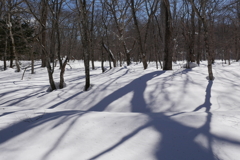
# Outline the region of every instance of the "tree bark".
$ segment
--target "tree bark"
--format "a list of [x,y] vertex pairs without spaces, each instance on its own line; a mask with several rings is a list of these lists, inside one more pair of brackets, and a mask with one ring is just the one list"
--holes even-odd
[[198,20],[198,30],[197,45],[197,64],[200,65],[201,52],[200,49],[201,51],[200,45],[201,45],[200,41],[201,37],[201,27],[202,25],[201,20]]
[[103,41],[102,44],[104,48],[109,54],[110,59],[113,61],[113,66],[116,67],[116,60],[112,52],[104,43]]
[[49,59],[47,62],[47,69],[48,73],[49,81],[51,87],[51,91],[58,89],[56,88],[53,76],[53,71],[54,71],[51,66],[50,61]]
[[[102,73],[106,72],[105,71],[104,62],[104,55],[103,46],[101,44],[101,63]],[[102,39],[102,44],[103,42],[103,37]]]
[[212,69],[212,56],[210,52],[209,39],[208,31],[206,22],[203,22],[204,28],[204,39],[206,50],[206,52],[208,56],[207,58],[208,62],[208,66],[209,80],[214,80]]
[[7,68],[6,60],[7,54],[7,34],[5,37],[5,42],[4,55],[3,59],[4,57],[4,70],[8,69]]
[[191,21],[191,30],[192,28],[191,32],[192,30],[191,34],[190,47],[190,52],[189,50],[190,56],[190,62],[195,62],[194,52],[195,53],[194,47],[195,45],[195,12],[192,6]]
[[60,73],[60,80],[59,87],[61,90],[64,86],[64,76],[65,68],[67,64],[68,60],[68,58],[67,56],[63,64],[62,65]]
[[203,3],[203,9],[202,14],[204,15],[201,15],[199,11],[196,7],[193,0],[189,0],[194,10],[198,17],[201,21],[203,23],[204,35],[204,39],[206,51],[208,58],[207,56],[208,64],[208,71],[209,77],[208,75],[209,80],[214,80],[214,78],[212,70],[212,53],[210,51],[209,39],[209,35],[208,31],[209,31],[208,27],[208,23],[206,17],[206,8],[205,10],[206,1],[204,0]]
[[171,47],[172,41],[172,22],[170,9],[170,5],[168,0],[163,0],[161,4],[162,12],[163,16],[164,30],[165,30],[164,35],[164,57],[163,70],[172,70],[172,51]]
[[11,16],[9,12],[8,15],[8,23],[9,35],[11,39],[12,47],[12,51],[15,58],[15,63],[17,70],[16,68],[16,72],[20,72],[20,67],[18,57],[18,55],[16,51],[15,41],[13,36],[12,29]]
[[93,0],[92,5],[91,21],[90,33],[91,35],[90,36],[91,50],[91,61],[92,69],[94,70],[95,69],[94,60],[94,43],[93,45],[94,41],[93,43],[94,37],[94,32],[93,34],[94,30],[94,12],[95,4],[95,0]]
[[31,54],[30,52],[31,56],[31,74],[34,74],[34,60],[33,47],[31,47]]
[[141,37],[140,31],[136,15],[136,10],[134,6],[135,6],[135,4],[134,0],[131,0],[131,9],[134,22],[135,30],[136,28],[137,37],[137,41],[139,46],[141,57],[143,64],[144,69],[147,69],[148,65],[147,63],[145,50],[144,50]]
[[87,7],[86,0],[77,0],[79,1],[80,9],[80,14],[81,22],[80,20],[81,25],[82,39],[83,50],[84,54],[84,58],[85,74],[85,86],[84,90],[87,91],[90,86],[90,71],[89,67],[90,55],[90,38],[88,26],[89,26],[88,19],[87,11]]
[[[48,9],[47,0],[41,0],[41,18],[40,16],[41,29],[42,31],[40,41],[41,39],[41,44],[44,48],[46,45],[46,33],[47,35],[46,31],[47,19]],[[41,52],[41,58],[42,62],[41,67],[45,67],[47,66],[46,57],[47,59],[46,55],[45,50],[42,48],[40,52]]]

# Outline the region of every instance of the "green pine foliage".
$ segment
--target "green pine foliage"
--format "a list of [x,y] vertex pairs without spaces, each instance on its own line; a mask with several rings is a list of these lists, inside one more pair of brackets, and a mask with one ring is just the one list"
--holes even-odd
[[[29,53],[31,45],[31,44],[33,41],[34,28],[28,23],[20,21],[21,20],[16,19],[12,19],[12,30],[14,37],[16,49],[17,53],[18,51],[19,59],[29,59]],[[0,56],[2,60],[2,58],[4,54],[6,39],[7,37],[7,60],[12,59],[14,59],[14,57],[12,53],[12,45],[11,40],[9,34],[8,25],[7,27],[6,21],[2,20],[0,20]]]

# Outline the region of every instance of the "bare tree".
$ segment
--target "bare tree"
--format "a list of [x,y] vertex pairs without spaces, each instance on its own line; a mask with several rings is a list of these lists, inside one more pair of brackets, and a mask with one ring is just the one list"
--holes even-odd
[[8,28],[9,34],[10,40],[11,38],[12,47],[12,51],[15,58],[15,64],[17,69],[15,70],[18,72],[20,72],[20,68],[18,56],[19,58],[19,56],[16,50],[15,41],[13,34],[12,27],[13,27],[12,24],[12,17],[16,11],[17,10],[14,10],[18,5],[22,3],[22,1],[16,1],[8,0],[5,2],[6,12],[7,12],[6,15],[6,21]]
[[[4,62],[4,70],[8,69],[7,68],[6,60],[7,58],[7,47],[8,43],[7,45],[8,39],[8,34],[5,28],[6,28],[6,27],[5,23],[1,23],[0,26],[3,31],[4,31],[4,40],[3,40],[5,45],[4,46],[3,60]],[[0,3],[0,19],[3,20],[4,18],[5,13],[6,15],[6,3],[5,5],[6,1],[5,0],[1,0]]]
[[172,19],[171,15],[170,6],[169,0],[162,0],[161,5],[161,12],[163,25],[163,29],[164,37],[163,35],[164,43],[164,57],[163,70],[172,70],[172,36]]
[[209,80],[213,80],[214,79],[212,69],[212,54],[210,49],[210,45],[209,28],[209,19],[207,17],[207,3],[209,3],[209,0],[202,0],[201,2],[201,6],[202,10],[198,9],[196,6],[196,2],[192,0],[189,0],[189,1],[191,4],[198,17],[201,21],[203,25],[204,33],[204,40],[205,44],[206,52],[208,56],[208,68]]
[[195,12],[192,6],[191,9],[188,5],[188,4],[185,0],[184,2],[184,6],[183,8],[185,9],[182,18],[181,16],[182,26],[182,33],[186,43],[187,49],[187,64],[186,68],[190,68],[190,62],[195,62],[195,54],[194,56],[195,50],[194,48],[195,44]]
[[90,57],[92,66],[92,69],[95,69],[94,60],[94,22],[95,24],[94,19],[95,14],[94,16],[95,10],[95,0],[93,0],[91,6],[92,6],[91,9],[91,16],[90,31],[90,40],[91,46],[91,50],[90,54],[91,53]]
[[60,80],[59,87],[61,90],[64,86],[64,76],[65,68],[67,64],[68,58],[69,60],[69,56],[67,53],[65,56],[64,62],[61,56],[62,49],[61,44],[62,46],[61,39],[60,26],[62,21],[60,19],[61,13],[63,9],[62,7],[64,2],[63,0],[56,0],[49,4],[49,9],[51,13],[52,17],[52,22],[51,20],[52,25],[51,30],[51,40],[50,44],[51,44],[50,48],[50,52],[51,56],[50,55],[51,61],[53,64],[55,59],[55,55],[56,53],[57,57],[60,67]]
[[[41,34],[40,41],[42,46],[45,47],[46,45],[46,37],[47,31],[46,33],[47,26],[47,22],[48,6],[48,0],[41,0],[40,4],[41,10],[40,15],[40,19],[39,19],[41,26],[40,25],[41,32],[40,30]],[[44,49],[41,49],[41,58],[42,62],[41,66],[44,67],[46,67],[46,54]],[[31,13],[33,13],[33,8],[28,8],[31,9]],[[27,1],[28,6],[30,6],[29,2]],[[36,16],[35,17],[36,19]]]
[[[110,44],[113,42],[110,42],[109,37],[110,39],[111,32],[110,27],[112,18],[108,9],[107,8],[107,1],[101,1],[102,8],[102,18],[101,16],[102,23],[101,27],[102,27],[101,35],[102,35],[101,41],[102,53],[102,65],[103,63],[104,58],[103,56],[104,54],[103,49],[107,52],[109,63],[110,69],[112,69],[111,61],[113,62],[113,66],[116,67],[117,64],[116,63],[117,61],[111,49]],[[103,69],[103,64],[102,67]]]
[[142,39],[140,31],[138,22],[136,12],[139,6],[142,2],[143,1],[137,1],[135,4],[135,0],[130,0],[130,5],[131,9],[134,22],[134,24],[137,36],[137,40],[140,51],[140,53],[143,64],[144,69],[147,69],[148,66],[146,58],[146,53],[144,45],[143,47]]
[[118,32],[117,36],[123,48],[126,59],[127,65],[129,65],[131,64],[130,53],[132,50],[127,48],[126,39],[125,41],[126,37],[125,33],[126,31],[126,27],[132,19],[132,16],[128,14],[129,8],[129,3],[127,3],[124,1],[119,1],[115,0],[111,1],[105,0],[106,5],[107,3],[107,8],[110,12],[113,17]]
[[[37,12],[36,12],[34,7],[32,3],[28,0],[24,0],[28,7],[29,12],[30,12],[35,19],[40,25],[40,29],[41,27],[40,33],[42,33],[40,38],[36,38],[36,41],[38,41],[41,47],[42,51],[42,65],[43,67],[45,62],[46,64],[46,65],[48,73],[49,81],[51,89],[51,90],[55,90],[58,88],[56,88],[53,76],[54,70],[54,64],[50,62],[50,54],[47,47],[46,42],[46,34],[45,32],[47,28],[46,29],[47,16],[47,12],[45,11],[42,13],[41,13],[40,17],[39,17]],[[48,7],[48,0],[44,0],[40,1],[45,4],[43,5],[46,7]]]
[[90,49],[91,45],[90,41],[89,24],[88,17],[89,17],[88,13],[86,0],[76,0],[77,8],[78,8],[78,12],[80,20],[79,19],[81,35],[82,39],[81,38],[83,48],[84,56],[85,74],[85,86],[84,90],[87,91],[90,86],[90,71],[89,67],[90,55]]

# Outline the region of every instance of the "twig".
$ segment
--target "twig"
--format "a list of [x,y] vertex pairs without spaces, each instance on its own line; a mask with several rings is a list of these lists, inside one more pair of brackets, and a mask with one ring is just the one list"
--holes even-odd
[[26,67],[25,67],[22,77],[21,81],[22,80],[23,80],[24,75],[27,68],[31,66],[29,65]]

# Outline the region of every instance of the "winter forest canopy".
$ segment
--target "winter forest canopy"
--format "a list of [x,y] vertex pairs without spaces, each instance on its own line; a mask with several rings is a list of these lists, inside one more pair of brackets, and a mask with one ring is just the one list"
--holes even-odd
[[[156,67],[165,70],[172,70],[172,63],[181,60],[186,60],[188,69],[193,61],[199,65],[202,60],[207,60],[208,64],[208,78],[213,81],[212,65],[215,59],[220,59],[230,64],[230,59],[238,61],[240,57],[239,53],[240,23],[240,0],[0,0],[0,59],[4,61],[3,70],[8,68],[6,61],[10,61],[10,68],[16,67],[18,73],[22,68],[19,60],[31,60],[31,71],[34,75],[34,61],[41,59],[41,66],[47,68],[50,86],[52,90],[64,87],[64,76],[65,68],[69,60],[84,60],[85,74],[85,91],[90,87],[90,68],[95,69],[94,61],[102,61],[102,72],[105,72],[104,61],[109,61],[110,68],[125,64],[129,65],[133,62],[142,62],[143,69],[147,69],[149,61],[156,61]],[[53,75],[57,63],[60,68],[59,86],[56,86]]]

